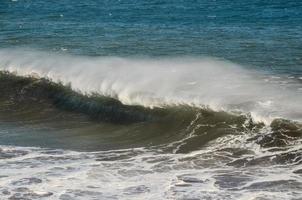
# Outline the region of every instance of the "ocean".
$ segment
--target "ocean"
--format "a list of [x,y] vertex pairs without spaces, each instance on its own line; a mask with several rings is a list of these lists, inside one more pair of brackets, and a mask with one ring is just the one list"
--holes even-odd
[[196,199],[217,200],[232,199],[267,200],[302,199],[302,9],[302,2],[295,0],[254,1],[198,0],[109,0],[69,0],[53,1],[31,0],[1,0],[0,7],[0,199],[28,200],[37,199],[85,200],[90,199],[164,199],[191,200]]

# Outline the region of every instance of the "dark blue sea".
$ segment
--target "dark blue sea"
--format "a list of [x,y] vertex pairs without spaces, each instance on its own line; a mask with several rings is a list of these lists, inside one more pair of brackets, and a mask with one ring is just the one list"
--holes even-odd
[[241,1],[207,0],[63,0],[59,1],[33,0],[0,0],[0,199],[59,199],[63,200],[84,199],[175,199],[179,200],[200,199],[215,200],[219,199],[266,200],[302,199],[302,1],[294,0]]

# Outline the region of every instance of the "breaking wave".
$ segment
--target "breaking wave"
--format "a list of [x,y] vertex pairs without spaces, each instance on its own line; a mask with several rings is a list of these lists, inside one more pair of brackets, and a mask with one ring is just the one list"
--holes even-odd
[[109,97],[116,100],[125,105],[137,105],[149,108],[159,107],[186,106],[205,108],[215,111],[226,111],[232,113],[249,113],[255,121],[269,124],[273,119],[278,118],[300,121],[302,117],[300,102],[302,102],[301,82],[299,77],[284,77],[260,73],[246,69],[230,62],[209,58],[171,58],[153,59],[149,58],[139,59],[108,57],[80,57],[65,55],[61,55],[21,50],[0,50],[0,69],[21,76],[28,76],[48,79],[48,87],[54,83],[60,83],[62,91],[64,86],[68,86],[74,96],[89,97],[88,102],[95,96]]
[[[100,57],[79,57],[64,55],[57,55],[30,51],[2,50],[0,54],[0,83],[2,115],[3,120],[10,117],[30,121],[34,118],[36,123],[61,123],[57,118],[58,112],[68,112],[65,122],[69,120],[78,123],[70,125],[69,129],[79,128],[80,124],[85,124],[85,132],[110,132],[118,148],[123,147],[127,148],[139,146],[169,144],[166,148],[178,152],[185,152],[199,149],[208,142],[225,135],[255,132],[260,133],[264,129],[269,129],[269,135],[254,140],[264,146],[288,144],[292,137],[301,137],[301,126],[300,121],[302,117],[301,107],[302,97],[299,78],[275,76],[245,69],[229,62],[207,58],[201,59],[186,58],[156,59],[139,59]],[[73,117],[72,113],[88,116],[92,121],[106,123],[105,127],[92,128],[82,121]],[[14,116],[10,113],[14,109]],[[103,147],[107,145],[98,145]]]

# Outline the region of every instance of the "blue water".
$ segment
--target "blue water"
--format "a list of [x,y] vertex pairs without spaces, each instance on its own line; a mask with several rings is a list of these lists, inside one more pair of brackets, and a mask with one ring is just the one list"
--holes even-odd
[[302,1],[292,1],[277,0],[273,1],[222,1],[218,0],[210,1],[195,0],[175,1],[143,0],[115,0],[93,1],[67,0],[47,2],[42,0],[2,0],[0,7],[0,48],[31,48],[39,50],[81,55],[128,56],[211,56],[225,59],[248,66],[260,68],[271,71],[291,73],[301,73],[302,55]]

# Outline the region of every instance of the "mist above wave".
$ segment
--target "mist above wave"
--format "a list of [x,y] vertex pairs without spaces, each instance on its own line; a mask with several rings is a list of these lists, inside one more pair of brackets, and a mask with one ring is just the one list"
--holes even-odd
[[89,95],[95,93],[117,99],[126,105],[141,105],[147,107],[161,107],[177,105],[185,105],[210,108],[216,111],[224,111],[249,113],[255,121],[269,123],[275,118],[281,117],[298,121],[302,119],[302,111],[301,107],[302,95],[299,84],[294,80],[289,81],[282,78],[265,75],[255,71],[247,70],[233,63],[212,58],[129,58],[107,57],[86,57],[52,54],[44,52],[17,50],[0,50],[0,69],[15,73],[23,76],[34,75],[48,78],[55,82],[61,82],[65,84],[70,84],[73,90]]

